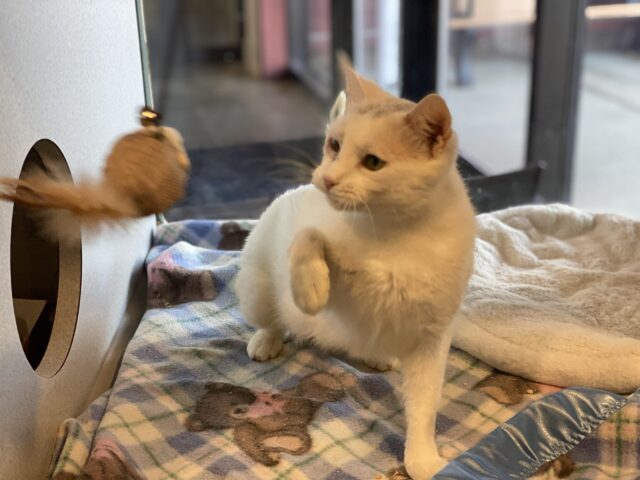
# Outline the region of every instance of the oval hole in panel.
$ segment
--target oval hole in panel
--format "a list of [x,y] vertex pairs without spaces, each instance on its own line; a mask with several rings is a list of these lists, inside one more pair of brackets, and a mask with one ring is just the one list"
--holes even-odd
[[[48,378],[53,377],[63,365],[67,357],[74,336],[80,299],[82,260],[81,233],[79,225],[71,227],[72,231],[64,235],[77,241],[61,243],[50,235],[43,235],[41,221],[44,210],[15,204],[13,210],[10,248],[12,295],[17,326],[23,350],[32,368],[41,376]],[[57,176],[71,180],[69,167],[60,149],[51,140],[43,139],[35,143],[27,155],[19,178],[23,178],[32,170],[38,169],[50,172],[55,171]]]

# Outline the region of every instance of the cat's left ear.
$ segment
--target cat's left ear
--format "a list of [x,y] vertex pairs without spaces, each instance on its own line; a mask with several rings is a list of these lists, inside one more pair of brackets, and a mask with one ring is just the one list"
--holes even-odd
[[338,95],[330,111],[329,118],[331,123],[335,120],[343,115],[346,109],[346,95],[344,91],[341,91]]
[[452,135],[452,122],[451,115],[444,99],[439,94],[429,94],[422,99],[407,116],[407,122],[417,131],[420,136],[428,145],[433,156],[439,155],[447,144]]
[[346,99],[346,108],[347,110],[364,101],[378,102],[394,98],[374,82],[361,76],[355,71],[347,54],[342,51],[338,51],[336,55],[339,66],[344,78]]

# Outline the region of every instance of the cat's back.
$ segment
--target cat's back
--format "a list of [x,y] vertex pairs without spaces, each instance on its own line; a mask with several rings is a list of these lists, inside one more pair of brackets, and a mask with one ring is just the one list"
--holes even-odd
[[313,226],[318,228],[335,216],[323,193],[313,186],[309,184],[288,191],[277,197],[263,213],[256,226],[247,238],[242,254],[242,258],[249,259],[259,255],[263,256],[266,249],[270,250],[272,260],[277,261],[285,254],[296,232],[306,227]]
[[324,194],[312,185],[308,184],[286,191],[274,200],[264,212],[259,219],[256,229],[267,229],[271,230],[276,229],[280,232],[291,234],[293,230],[312,224],[311,219],[321,219],[331,215],[331,208],[327,202]]

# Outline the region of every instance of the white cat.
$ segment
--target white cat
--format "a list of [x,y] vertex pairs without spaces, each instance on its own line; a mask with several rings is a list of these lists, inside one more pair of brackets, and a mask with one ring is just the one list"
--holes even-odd
[[452,321],[460,303],[472,268],[475,225],[474,212],[456,167],[457,139],[451,127],[451,117],[443,98],[433,94],[416,103],[394,97],[352,70],[348,62],[343,62],[346,96],[338,97],[327,132],[323,160],[314,172],[311,184],[283,194],[267,209],[246,241],[235,286],[244,318],[258,328],[248,344],[248,353],[253,360],[267,360],[279,354],[286,332],[330,350],[342,350],[381,369],[401,363],[407,425],[407,436],[404,461],[409,474],[416,480],[428,480],[447,463],[439,454],[435,442],[435,422],[451,338]]

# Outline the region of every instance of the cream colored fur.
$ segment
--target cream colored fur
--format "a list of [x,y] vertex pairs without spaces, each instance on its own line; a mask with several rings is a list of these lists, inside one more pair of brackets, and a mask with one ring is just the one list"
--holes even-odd
[[[346,97],[339,97],[334,107],[321,165],[314,172],[312,184],[284,193],[267,209],[248,238],[242,254],[236,289],[244,317],[258,329],[248,344],[248,354],[255,360],[267,360],[279,354],[286,331],[330,350],[341,350],[382,368],[401,362],[407,424],[405,467],[415,480],[428,480],[447,463],[439,455],[435,441],[435,421],[452,332],[451,323],[461,301],[473,265],[474,213],[456,167],[457,143],[448,109],[440,96],[430,95],[417,104],[393,97],[345,66]],[[388,163],[378,171],[366,170],[361,161],[368,154],[374,154]],[[330,138],[340,142],[338,154],[331,149]],[[329,191],[325,182],[336,184]]]

